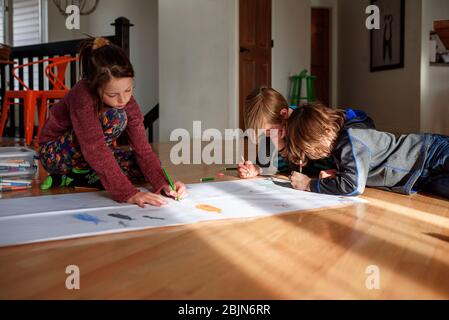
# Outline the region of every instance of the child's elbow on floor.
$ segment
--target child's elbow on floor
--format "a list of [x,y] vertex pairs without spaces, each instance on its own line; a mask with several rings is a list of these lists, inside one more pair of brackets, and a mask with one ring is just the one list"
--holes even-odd
[[352,197],[358,196],[363,194],[364,191],[364,187],[361,187],[355,186],[352,191],[352,192],[345,194],[345,196]]
[[364,184],[363,186],[360,186],[356,184],[349,184],[341,188],[341,193],[337,195],[343,196],[352,197],[358,196],[363,194],[365,188]]

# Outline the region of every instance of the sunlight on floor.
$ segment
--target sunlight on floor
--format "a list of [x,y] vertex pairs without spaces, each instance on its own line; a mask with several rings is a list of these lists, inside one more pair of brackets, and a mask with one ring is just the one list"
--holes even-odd
[[[415,209],[401,205],[390,202],[385,201],[370,197],[364,197],[370,201],[370,205],[386,210],[391,211],[402,216],[420,221],[426,223],[430,224],[436,227],[440,227],[442,228],[449,229],[449,218],[420,210]],[[445,210],[447,215],[449,213],[449,208]],[[440,214],[444,214],[444,212],[440,212]]]

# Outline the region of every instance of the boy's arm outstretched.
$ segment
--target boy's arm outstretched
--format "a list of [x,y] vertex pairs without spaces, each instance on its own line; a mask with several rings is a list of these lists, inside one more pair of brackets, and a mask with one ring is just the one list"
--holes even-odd
[[335,148],[333,153],[335,160],[338,169],[335,176],[323,179],[312,179],[310,182],[310,191],[317,193],[347,196],[354,196],[362,194],[365,188],[368,175],[371,155],[369,149],[360,141],[354,138],[347,132],[343,132],[341,138]]

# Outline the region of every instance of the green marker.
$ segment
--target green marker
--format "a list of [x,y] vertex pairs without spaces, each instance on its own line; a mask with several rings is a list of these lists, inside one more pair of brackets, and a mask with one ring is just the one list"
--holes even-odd
[[[163,168],[163,171],[172,189],[172,190],[176,192],[176,189],[172,181],[165,168]],[[176,201],[179,201],[178,196],[176,197]]]
[[201,178],[200,181],[201,182],[211,181],[216,180],[212,177],[204,177],[206,178]]
[[224,170],[229,171],[235,171],[239,168],[235,167],[228,167]]

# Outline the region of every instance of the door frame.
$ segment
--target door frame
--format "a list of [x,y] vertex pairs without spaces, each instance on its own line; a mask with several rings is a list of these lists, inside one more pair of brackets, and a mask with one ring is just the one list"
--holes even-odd
[[240,70],[239,63],[239,36],[240,32],[239,17],[239,0],[232,0],[232,4],[234,7],[232,14],[229,21],[234,21],[231,24],[231,29],[230,36],[233,37],[233,46],[231,46],[229,54],[229,64],[234,67],[229,69],[231,73],[229,77],[229,99],[228,103],[229,109],[228,124],[228,128],[239,128],[239,114],[240,110],[239,103],[239,85],[240,87],[239,74]]
[[[234,65],[234,75],[230,77],[230,91],[232,92],[231,96],[229,103],[229,128],[240,128],[240,25],[239,21],[240,17],[240,0],[233,0],[234,10],[234,16],[231,18],[235,20],[233,25],[234,29],[233,35],[234,37],[234,48],[232,48],[232,52],[230,55],[231,63],[229,64]],[[271,33],[273,32],[273,4],[275,0],[271,0]],[[270,65],[271,69],[270,76],[272,82],[272,68],[273,58],[271,52],[271,60]],[[271,34],[271,39],[274,35]]]
[[338,71],[339,73],[338,64],[339,55],[338,52],[338,5],[313,5],[317,1],[312,0],[310,14],[314,8],[323,9],[329,9],[330,15],[330,46],[330,59],[329,63],[330,69],[330,85],[329,83],[330,90],[329,94],[330,100],[330,106],[337,108],[338,106]]

